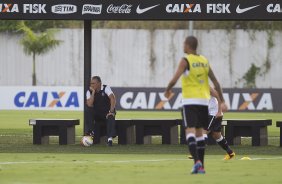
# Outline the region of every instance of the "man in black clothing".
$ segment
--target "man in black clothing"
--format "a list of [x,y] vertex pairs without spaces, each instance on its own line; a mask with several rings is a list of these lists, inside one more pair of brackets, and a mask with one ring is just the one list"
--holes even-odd
[[115,96],[110,87],[106,85],[102,85],[101,77],[97,76],[93,76],[91,80],[90,87],[86,94],[86,98],[87,100],[86,102],[88,107],[87,112],[88,110],[88,117],[89,121],[87,123],[86,128],[88,131],[87,135],[91,135],[95,137],[95,128],[97,124],[97,122],[105,122],[107,125],[107,135],[108,139],[107,144],[110,146],[112,146],[113,137],[115,136],[115,114],[116,114],[115,110],[116,100]]

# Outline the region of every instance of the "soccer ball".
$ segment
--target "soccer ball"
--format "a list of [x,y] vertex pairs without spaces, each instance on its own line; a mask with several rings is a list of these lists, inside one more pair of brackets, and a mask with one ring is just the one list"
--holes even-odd
[[83,136],[81,140],[81,145],[86,146],[84,147],[88,147],[92,145],[93,143],[93,138],[90,136]]

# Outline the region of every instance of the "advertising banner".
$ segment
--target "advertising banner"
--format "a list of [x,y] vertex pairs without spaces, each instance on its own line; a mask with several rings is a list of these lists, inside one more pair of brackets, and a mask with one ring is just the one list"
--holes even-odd
[[[168,102],[164,95],[164,88],[114,88],[114,90],[118,100],[117,109],[128,110],[177,110],[181,108],[181,89],[174,89],[172,98]],[[236,112],[282,112],[282,89],[224,89],[223,95],[226,102],[229,108],[229,111]]]
[[[0,110],[46,110],[83,111],[84,104],[83,97],[84,99],[83,87],[20,87],[0,87]],[[112,89],[115,94],[117,103],[116,106],[117,110],[153,111],[177,111],[182,107],[181,98],[182,100],[181,89],[178,88],[174,89],[172,97],[168,100],[164,97],[164,88],[129,88],[113,87]],[[282,112],[282,89],[224,89],[223,95],[230,112]]]
[[74,0],[14,0],[3,0],[0,4],[0,19],[12,19],[16,20],[41,19],[81,20],[282,20],[281,1],[273,0],[253,0],[249,1],[243,0],[192,0],[188,1],[178,0],[112,0],[84,0],[82,1]]
[[24,87],[18,86],[20,87],[0,87],[0,109],[5,110],[74,110],[83,111],[83,87]]

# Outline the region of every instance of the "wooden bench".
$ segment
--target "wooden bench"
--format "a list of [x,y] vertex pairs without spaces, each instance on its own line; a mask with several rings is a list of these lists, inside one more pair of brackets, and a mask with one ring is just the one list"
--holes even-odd
[[276,127],[280,127],[280,147],[282,147],[282,121],[277,121],[276,123]]
[[252,146],[263,146],[268,144],[268,139],[267,126],[272,125],[272,120],[242,120],[238,119],[234,120],[229,119],[224,121],[228,122],[227,123],[225,129],[225,135],[226,139],[230,145],[239,144],[241,144],[241,137],[252,137]]
[[[151,136],[158,135],[162,136],[162,144],[179,144],[178,137],[178,125],[181,125],[182,120],[170,119],[172,120],[164,119],[120,119],[116,121],[116,127],[118,139],[118,144],[151,144]],[[99,143],[103,140],[106,135],[106,123],[98,123],[97,129],[95,132],[94,143]],[[184,138],[185,140],[185,135]]]
[[49,136],[59,136],[59,143],[60,145],[73,144],[75,143],[75,125],[79,125],[79,119],[30,119],[28,124],[33,126],[33,144],[49,144]]
[[[116,131],[118,138],[118,144],[122,144],[123,145],[127,144],[131,144],[135,143],[135,130],[132,124],[132,120],[128,119],[118,119],[120,120],[116,120]],[[106,143],[107,128],[106,123],[107,122],[101,122],[97,121],[95,127],[96,128],[94,138],[94,144],[105,143]]]
[[172,119],[138,119],[140,120],[135,119],[131,121],[133,122],[131,123],[135,126],[136,136],[136,144],[152,143],[151,142],[151,136],[155,135],[159,135],[162,136],[162,144],[179,144],[178,137],[179,139],[178,129],[178,125],[181,125],[182,120]]

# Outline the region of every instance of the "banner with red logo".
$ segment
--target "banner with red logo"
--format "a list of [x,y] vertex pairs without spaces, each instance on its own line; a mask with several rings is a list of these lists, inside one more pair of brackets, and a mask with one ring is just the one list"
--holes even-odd
[[[164,97],[164,88],[113,88],[117,98],[117,109],[124,110],[162,110],[173,111],[181,109],[182,106],[181,101],[182,97],[181,93],[181,89],[178,88],[173,90],[173,94],[169,100]],[[229,108],[229,111],[236,112],[282,112],[282,89],[224,89],[223,95],[226,103]]]
[[[83,96],[84,98],[83,87],[30,87],[14,86],[12,87],[0,87],[0,110],[46,110],[83,111],[84,105]],[[116,106],[117,110],[152,111],[178,111],[182,106],[181,102],[182,98],[181,89],[177,88],[173,89],[173,94],[168,100],[164,96],[164,88],[131,88],[111,87],[116,97]],[[230,112],[282,112],[282,89],[224,89],[223,95]]]
[[12,0],[14,1],[4,0],[0,2],[0,19],[12,19],[16,20],[31,19],[50,19],[73,20],[282,20],[282,5],[281,1],[273,0],[253,0],[249,1],[243,0],[192,0],[188,1],[178,0],[169,1],[161,0],[109,0],[105,1],[101,0],[85,0],[81,1],[73,0]]
[[0,110],[72,110],[83,111],[83,87],[24,87],[18,86],[20,87],[0,87]]

